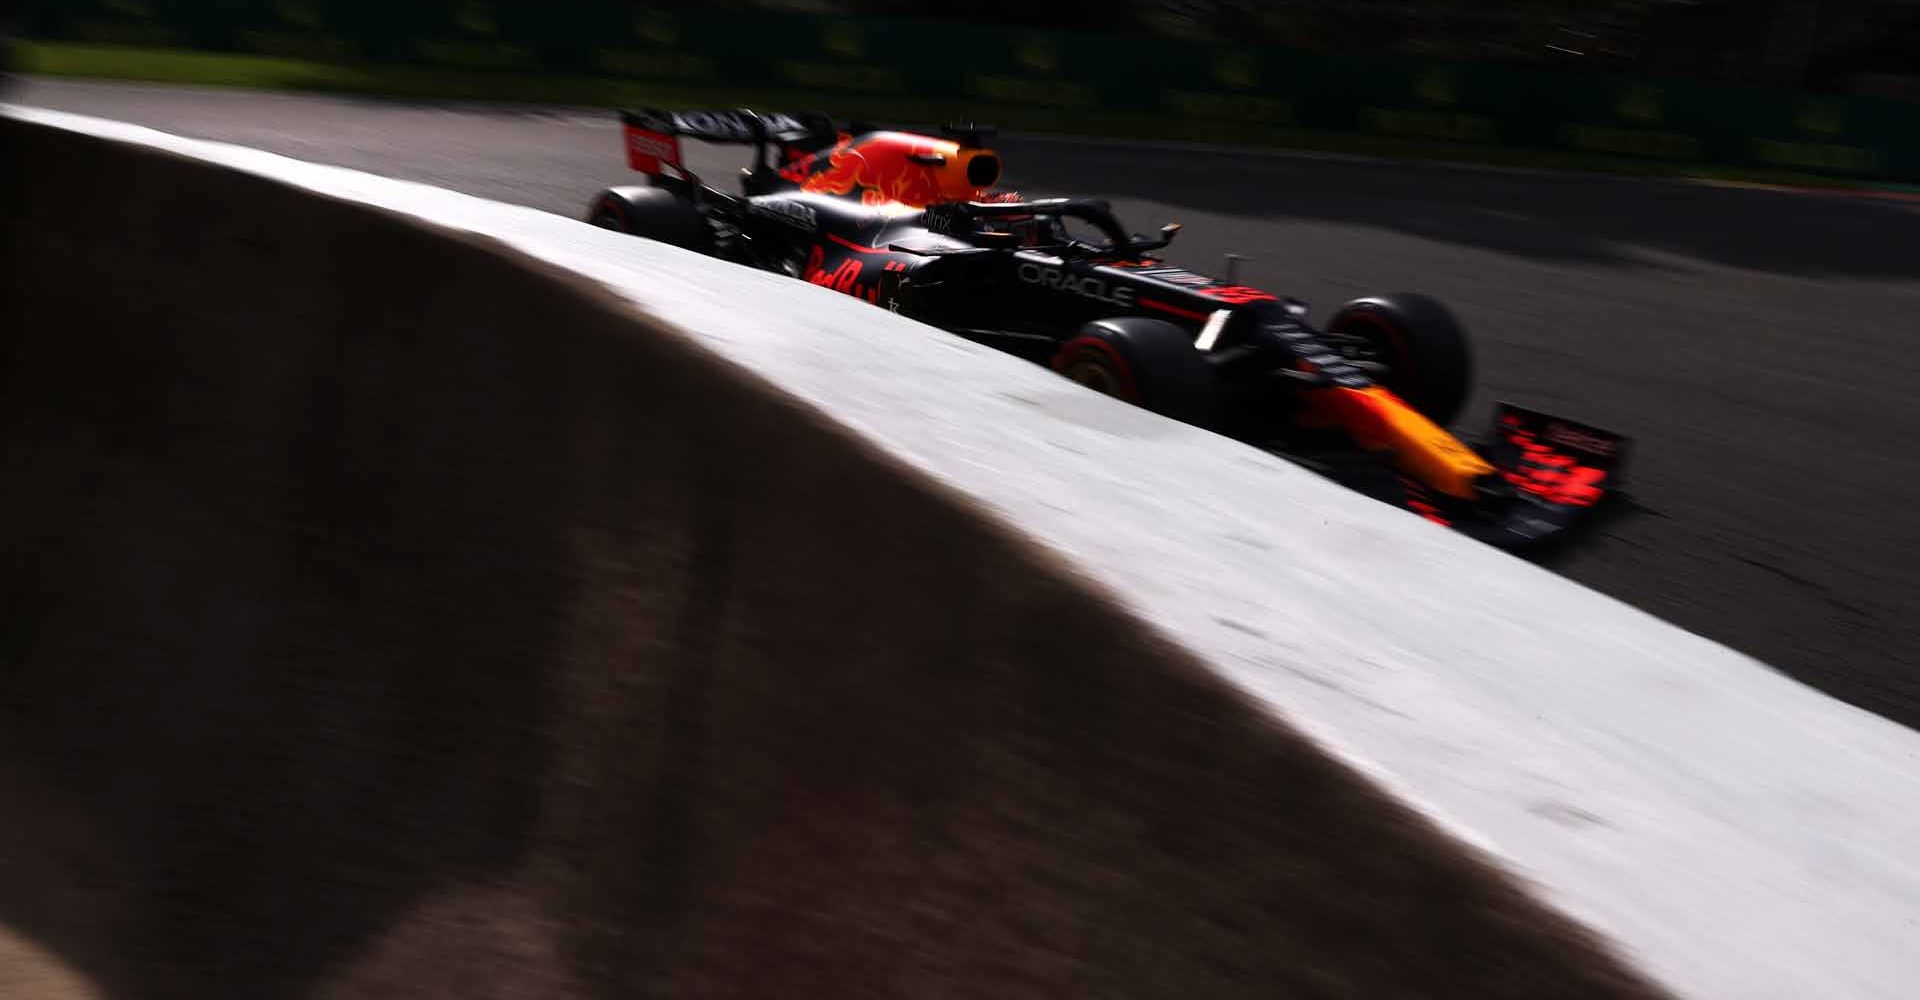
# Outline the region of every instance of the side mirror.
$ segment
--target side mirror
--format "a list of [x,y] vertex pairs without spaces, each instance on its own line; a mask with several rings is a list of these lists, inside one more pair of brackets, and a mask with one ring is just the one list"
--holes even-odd
[[1158,239],[1147,239],[1137,234],[1133,236],[1129,243],[1130,251],[1135,254],[1161,249],[1169,245],[1182,227],[1177,223],[1170,223],[1160,228]]

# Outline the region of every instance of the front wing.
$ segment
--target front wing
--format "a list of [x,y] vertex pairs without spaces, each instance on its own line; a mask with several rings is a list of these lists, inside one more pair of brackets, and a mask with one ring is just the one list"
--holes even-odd
[[1589,523],[1621,491],[1628,441],[1624,437],[1589,425],[1503,403],[1497,409],[1491,430],[1473,448],[1496,468],[1496,477],[1471,500],[1444,495],[1378,461],[1330,464],[1307,460],[1302,463],[1349,487],[1497,547],[1520,550],[1568,536]]

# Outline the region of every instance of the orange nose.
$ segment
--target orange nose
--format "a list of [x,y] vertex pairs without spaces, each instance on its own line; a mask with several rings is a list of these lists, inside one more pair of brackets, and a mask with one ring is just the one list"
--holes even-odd
[[1351,389],[1338,387],[1310,391],[1306,398],[1321,418],[1345,429],[1363,449],[1385,454],[1400,471],[1445,494],[1472,500],[1476,481],[1495,470],[1492,465],[1470,450],[1457,439],[1384,388]]

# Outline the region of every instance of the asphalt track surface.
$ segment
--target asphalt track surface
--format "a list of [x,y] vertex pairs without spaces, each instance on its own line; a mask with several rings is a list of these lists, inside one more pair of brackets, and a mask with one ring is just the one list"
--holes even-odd
[[[1827,692],[1912,727],[1920,724],[1920,397],[1920,204],[1887,199],[1238,151],[1009,137],[997,143],[1008,165],[1006,186],[1026,193],[1106,196],[1135,230],[1179,220],[1186,228],[1168,256],[1184,266],[1217,270],[1225,252],[1247,255],[1242,280],[1309,300],[1320,315],[1362,293],[1418,289],[1448,301],[1477,337],[1480,385],[1459,427],[1476,430],[1500,398],[1600,425],[1632,436],[1633,505],[1582,543],[1542,559],[1569,578],[1761,659]],[[422,103],[36,79],[15,87],[5,100],[105,117],[437,185],[576,217],[597,188],[627,181],[615,119],[598,111]],[[712,180],[745,163],[738,149],[698,149],[690,158]],[[110,211],[115,193],[102,190],[99,203],[75,211]]]

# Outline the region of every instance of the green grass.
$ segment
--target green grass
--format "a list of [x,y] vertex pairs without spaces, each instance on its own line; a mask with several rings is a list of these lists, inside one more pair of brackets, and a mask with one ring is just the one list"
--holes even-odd
[[1005,129],[1123,138],[1189,140],[1397,158],[1490,164],[1526,168],[1707,179],[1748,183],[1833,188],[1920,191],[1920,187],[1862,182],[1786,170],[1677,163],[1562,151],[1440,141],[1362,133],[1338,133],[1136,113],[1054,109],[966,100],[934,100],[842,92],[782,91],[668,84],[598,76],[539,75],[375,64],[345,65],[274,56],[40,41],[15,42],[15,65],[27,74],[429,99],[459,99],[609,107],[646,105],[741,106],[826,109],[839,116],[910,122],[968,119],[994,122]]

